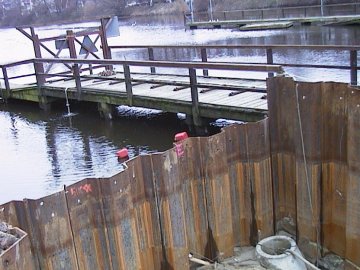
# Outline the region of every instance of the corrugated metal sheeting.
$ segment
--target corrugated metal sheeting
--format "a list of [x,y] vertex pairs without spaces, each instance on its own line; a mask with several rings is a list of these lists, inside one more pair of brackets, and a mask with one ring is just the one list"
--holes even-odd
[[[284,225],[287,221],[308,256],[316,256],[317,250],[315,243],[346,258],[349,262],[360,266],[360,158],[359,154],[360,144],[360,97],[359,90],[350,88],[346,84],[328,83],[296,83],[291,78],[276,77],[268,79],[269,118],[260,122],[228,127],[219,134],[206,138],[191,138],[177,144],[171,149],[162,153],[140,156],[127,162],[127,169],[111,178],[101,179],[85,179],[53,195],[36,200],[25,200],[21,202],[11,202],[0,207],[0,219],[21,228],[30,235],[32,259],[27,263],[27,269],[189,269],[188,254],[192,253],[214,260],[232,255],[234,246],[254,245],[260,240],[275,233],[275,229]],[[12,269],[7,266],[0,266],[4,269]]]
[[[298,243],[306,255],[314,259],[323,255],[330,251],[335,253],[348,260],[346,263],[350,270],[352,263],[360,267],[360,91],[345,84],[337,83],[299,83],[290,78],[269,78],[268,84],[269,116],[275,210],[276,223],[279,225],[284,218],[293,220]],[[323,248],[316,248],[318,243]]]
[[234,126],[228,128],[220,134],[207,138],[192,138],[177,144],[174,148],[163,153],[140,156],[128,162],[126,170],[108,179],[86,179],[67,187],[61,192],[36,200],[25,200],[21,202],[11,202],[2,206],[3,210],[0,214],[0,218],[28,232],[32,243],[32,250],[35,259],[32,263],[36,269],[189,269],[188,254],[192,253],[204,256],[214,260],[232,255],[234,246],[254,244],[259,239],[273,234],[273,215],[269,144],[267,135],[268,119],[260,123]]

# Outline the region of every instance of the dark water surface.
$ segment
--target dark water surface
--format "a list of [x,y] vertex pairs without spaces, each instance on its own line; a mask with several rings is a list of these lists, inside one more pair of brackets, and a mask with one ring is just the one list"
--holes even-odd
[[[118,149],[124,147],[129,148],[131,157],[141,154],[163,151],[171,147],[174,135],[179,132],[187,129],[181,117],[161,112],[141,109],[135,111],[126,107],[119,107],[117,117],[111,122],[101,120],[94,106],[72,104],[71,111],[77,114],[73,117],[65,117],[66,109],[65,104],[58,103],[49,114],[39,110],[37,104],[27,103],[13,103],[5,105],[0,102],[0,204],[13,199],[36,198],[55,192],[72,183],[87,177],[107,177],[121,171],[123,167],[118,161],[115,154]],[[121,37],[109,39],[110,44],[136,45],[149,44],[157,45],[182,44],[318,44],[359,45],[360,27],[341,27],[299,26],[284,30],[241,32],[224,29],[185,31],[182,24],[182,18],[170,17],[149,21],[145,19],[120,22]],[[6,63],[33,57],[32,46],[30,42],[14,29],[1,29],[0,63]],[[279,62],[287,60],[300,63],[329,63],[349,64],[349,57],[348,53],[306,51],[298,52],[289,50],[285,52],[275,52],[274,60]],[[266,61],[264,52],[247,50],[237,51],[209,50],[209,58],[213,61],[230,61],[247,62]],[[347,71],[332,71],[293,69],[286,69],[288,73],[307,80],[331,80],[347,82],[350,78]],[[200,58],[199,52],[192,50],[159,50],[155,52],[155,59],[195,60]],[[40,37],[53,36],[59,34],[64,34],[65,30],[82,26],[97,26],[98,22],[72,25],[43,27],[37,29]],[[115,59],[143,59],[147,57],[147,50],[119,50],[112,52]],[[32,67],[24,67],[9,71],[15,74],[25,72]],[[264,77],[264,74],[247,74],[242,76]]]
[[18,104],[0,105],[0,179],[1,184],[0,193],[0,204],[13,199],[36,198],[63,188],[63,185],[67,185],[87,177],[108,177],[122,170],[123,166],[117,160],[116,151],[124,147],[128,148],[130,158],[142,154],[166,150],[172,146],[174,135],[178,132],[186,130],[186,125],[176,115],[142,109],[135,111],[127,107],[119,107],[116,119],[112,121],[106,121],[100,118],[96,110],[89,104],[75,107],[72,111],[76,116],[67,117],[63,106],[59,104],[48,113],[39,110],[35,104],[27,103],[16,103]]

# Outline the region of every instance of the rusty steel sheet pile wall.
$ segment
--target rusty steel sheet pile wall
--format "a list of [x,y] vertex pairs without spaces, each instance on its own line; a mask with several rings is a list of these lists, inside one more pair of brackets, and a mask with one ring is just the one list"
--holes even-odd
[[[210,137],[192,138],[176,143],[173,148],[162,153],[139,156],[124,163],[124,171],[109,178],[86,179],[67,187],[62,191],[40,199],[6,203],[0,207],[0,219],[27,232],[31,243],[29,269],[189,269],[188,253],[216,260],[233,255],[234,246],[254,245],[259,241],[281,229],[294,234],[300,247],[307,258],[313,260],[329,251],[346,258],[346,266],[360,265],[360,151],[360,91],[341,83],[300,83],[286,77],[268,78],[269,117],[259,122],[231,126]],[[0,269],[7,269],[3,264]]]
[[282,77],[268,78],[268,93],[272,163],[276,225],[278,230],[283,229],[296,235],[298,244],[307,257],[313,261],[329,252],[333,252],[346,259],[347,266],[354,264],[360,267],[360,197],[360,154],[359,150],[360,138],[359,133],[360,97],[358,89],[339,83],[313,83],[295,82],[292,78]]
[[25,200],[21,202],[12,202],[1,206],[0,219],[19,227],[29,233],[32,248],[34,269],[189,269],[188,253],[192,253],[197,256],[203,256],[215,260],[232,255],[234,246],[254,244],[259,240],[273,233],[273,213],[269,143],[268,120],[254,124],[235,125],[224,129],[221,133],[207,138],[191,138],[175,144],[173,148],[165,152],[149,155],[142,155],[127,162],[124,171],[110,178],[96,179],[86,179],[67,187],[55,194],[36,200]]

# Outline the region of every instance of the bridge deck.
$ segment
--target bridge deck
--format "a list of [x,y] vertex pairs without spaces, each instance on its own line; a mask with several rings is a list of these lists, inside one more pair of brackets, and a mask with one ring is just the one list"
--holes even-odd
[[339,16],[331,16],[297,17],[276,18],[262,19],[243,19],[235,20],[205,21],[187,22],[186,26],[191,29],[202,29],[225,28],[238,28],[245,25],[258,24],[270,24],[281,22],[306,23],[336,24],[359,24],[360,19],[360,15],[341,15]]
[[[267,101],[263,98],[266,91],[266,82],[244,79],[230,79],[207,77],[198,77],[198,84],[203,87],[198,87],[199,97],[199,102],[223,106],[249,108],[263,110],[267,110]],[[133,74],[132,77],[133,84],[132,89],[133,95],[139,97],[148,97],[176,101],[180,101],[191,102],[191,96],[189,80],[187,76],[175,75],[145,74]],[[121,81],[122,77],[120,73],[106,78],[106,81],[101,81],[98,79],[84,81],[81,83],[83,91],[91,92],[92,91],[106,93],[110,95],[115,94],[126,94],[126,86],[124,81]],[[63,81],[45,84],[49,86],[63,90],[66,88],[75,88],[75,80]]]
[[[98,76],[87,76],[81,80],[81,100],[104,102],[115,105],[126,105],[141,106],[173,112],[178,112],[191,113],[192,103],[191,88],[188,76],[182,75],[135,73],[131,73],[131,79],[133,99],[132,104],[129,104],[127,97],[126,86],[123,73],[118,73],[114,75],[101,78]],[[199,106],[203,116],[217,118],[228,118],[240,120],[250,120],[262,118],[267,113],[266,84],[265,80],[256,80],[232,78],[222,78],[197,76],[197,87],[199,102]],[[70,98],[76,99],[76,84],[74,79],[65,79],[46,83],[43,87],[45,95],[60,98],[65,98],[65,88]],[[24,99],[24,95],[19,94],[27,89],[25,88],[17,87],[12,90],[12,98]]]

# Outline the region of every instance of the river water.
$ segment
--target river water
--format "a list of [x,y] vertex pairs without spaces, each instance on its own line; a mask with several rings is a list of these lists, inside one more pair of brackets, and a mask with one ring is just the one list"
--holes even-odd
[[[84,106],[72,105],[71,109],[76,115],[70,118],[65,116],[66,111],[65,104],[56,104],[49,113],[39,110],[37,104],[13,102],[9,104],[0,103],[0,204],[12,200],[20,200],[24,198],[38,198],[62,189],[64,185],[68,185],[87,177],[108,177],[122,170],[123,166],[118,161],[115,154],[118,149],[127,146],[131,157],[142,154],[164,151],[172,146],[173,138],[176,133],[187,129],[182,117],[152,110],[119,107],[117,115],[113,121],[109,122],[100,119],[96,110],[88,104]],[[314,44],[359,45],[360,29],[356,27],[340,27],[298,26],[285,30],[240,32],[226,29],[184,31],[182,18],[174,17],[162,17],[149,21],[148,18],[120,22],[120,37],[110,39],[109,44],[134,45],[226,44]],[[14,29],[1,29],[0,64],[21,60],[33,57],[31,42]],[[304,51],[299,53],[289,50],[285,52],[275,52],[274,60],[279,62],[348,64],[349,58],[347,53]],[[209,57],[210,61],[265,62],[264,52],[247,50],[238,51],[210,50]],[[331,80],[348,82],[350,74],[346,71],[331,71],[295,69],[286,69],[288,73],[304,80]],[[200,58],[199,52],[184,49],[176,51],[172,50],[155,50],[155,59],[160,60],[174,59],[179,60],[196,60]],[[66,28],[76,30],[80,27],[99,26],[98,22],[80,24],[58,25],[36,28],[39,37],[47,37],[65,33]],[[147,50],[119,50],[113,52],[113,57],[120,59],[143,59],[147,57]],[[32,69],[24,66],[21,70],[15,69],[9,73],[20,74]],[[228,122],[219,120],[214,126],[211,132],[217,132],[222,124]],[[242,75],[259,77],[258,73]],[[53,44],[48,45],[53,48]]]

